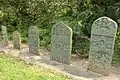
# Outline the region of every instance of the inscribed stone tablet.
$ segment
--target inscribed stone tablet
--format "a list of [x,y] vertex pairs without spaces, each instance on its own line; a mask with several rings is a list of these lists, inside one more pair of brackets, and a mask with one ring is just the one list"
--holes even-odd
[[2,42],[2,34],[0,32],[0,45]]
[[2,30],[2,38],[3,40],[2,41],[3,45],[8,46],[8,39],[7,34],[7,30],[6,26],[1,26]]
[[13,34],[13,42],[14,48],[20,50],[21,48],[21,36],[19,32],[18,31],[14,31]]
[[29,38],[28,36],[29,42],[29,53],[30,53],[34,54],[39,55],[39,34],[38,30],[36,26],[33,26],[29,27]]
[[61,22],[53,26],[52,31],[52,36],[51,40],[52,48],[51,59],[62,63],[69,64],[70,64],[71,59],[71,55],[72,41],[72,29],[63,23]]
[[111,66],[113,51],[114,53],[114,48],[115,38],[117,30],[117,26],[116,22],[107,17],[103,17],[99,18],[94,22],[92,26],[91,37],[91,43],[89,55],[89,63],[88,70],[89,70],[100,73],[104,75],[108,75],[109,74],[109,70]]

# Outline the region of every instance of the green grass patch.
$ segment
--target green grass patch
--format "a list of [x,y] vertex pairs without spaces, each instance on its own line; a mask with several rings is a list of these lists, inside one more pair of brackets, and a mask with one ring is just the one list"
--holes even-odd
[[25,64],[24,62],[19,60],[15,58],[9,57],[11,56],[0,55],[0,80],[70,80],[70,79],[63,75],[62,74],[54,73],[47,69],[45,69],[41,67],[29,65]]

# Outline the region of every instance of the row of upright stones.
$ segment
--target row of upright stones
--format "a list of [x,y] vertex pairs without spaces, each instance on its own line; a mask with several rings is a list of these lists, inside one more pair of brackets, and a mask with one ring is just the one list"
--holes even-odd
[[[111,66],[113,51],[114,53],[114,48],[115,38],[117,30],[117,23],[111,19],[107,17],[101,17],[94,21],[94,22],[92,26],[91,35],[91,43],[89,53],[89,61],[88,70],[92,71],[106,75],[110,74],[109,73],[109,70]],[[52,30],[51,42],[52,48],[51,46],[52,53],[51,51],[50,59],[53,60],[63,63],[68,64],[68,65],[71,64],[71,59],[72,41],[72,33],[73,35],[72,29],[68,26],[61,22],[53,26],[51,32]],[[33,26],[29,27],[29,33],[28,37],[29,43],[29,53],[36,54],[36,55],[40,55],[39,52],[39,32],[36,26]],[[19,32],[18,31],[14,31],[13,34],[13,38],[14,48],[19,49],[20,51],[21,47],[21,37]],[[7,30],[5,26],[2,26],[2,32],[4,45],[8,45],[7,32]]]
[[[38,54],[39,54],[39,34],[38,30],[35,26],[31,26],[29,29],[29,34],[28,38],[29,42],[29,53]],[[17,30],[13,32],[13,47],[16,49],[20,50],[21,48],[21,35],[20,34]],[[1,38],[2,43],[4,46],[8,46],[8,41],[7,30],[6,26],[1,26],[2,30],[2,35],[0,35],[0,40]]]
[[[91,43],[89,53],[89,61],[88,70],[103,74],[104,75],[108,75],[110,70],[112,59],[113,54],[114,52],[114,48],[115,40],[117,29],[117,23],[111,19],[107,17],[101,17],[94,21],[94,22],[92,26],[91,35]],[[70,64],[71,62],[71,57],[72,41],[72,32],[71,28],[66,25],[62,23],[59,23],[54,26],[53,25],[52,32],[52,36],[51,40],[52,48],[51,59],[53,60],[67,64]]]
[[[21,37],[19,32],[18,31],[14,31],[13,34],[13,44],[15,49],[19,49],[20,51],[21,47]],[[2,30],[2,33],[0,35],[0,42],[1,42],[3,46],[8,46],[9,45],[8,41],[7,30],[6,26],[1,26]]]

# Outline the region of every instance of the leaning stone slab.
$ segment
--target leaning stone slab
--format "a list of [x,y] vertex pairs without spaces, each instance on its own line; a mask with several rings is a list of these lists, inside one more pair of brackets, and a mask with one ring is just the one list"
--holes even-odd
[[39,55],[39,32],[36,26],[32,26],[30,27],[29,28],[29,34],[28,38],[29,42],[29,53],[30,53],[34,54]]
[[20,50],[21,48],[21,36],[19,32],[18,31],[14,31],[13,34],[13,42],[14,48]]
[[99,18],[94,22],[92,26],[91,37],[91,44],[89,54],[89,63],[88,70],[94,71],[95,72],[100,73],[104,75],[108,75],[109,74],[109,70],[111,66],[112,58],[114,51],[114,47],[116,34],[117,30],[117,26],[116,22],[111,19],[107,17],[101,17]]
[[4,46],[8,46],[8,41],[7,30],[6,26],[1,26],[2,30],[2,42]]
[[51,48],[52,52],[51,55],[51,59],[62,63],[69,64],[70,64],[71,60],[71,55],[72,41],[72,29],[63,23],[61,22],[53,26],[52,31],[52,35],[51,39],[52,49]]

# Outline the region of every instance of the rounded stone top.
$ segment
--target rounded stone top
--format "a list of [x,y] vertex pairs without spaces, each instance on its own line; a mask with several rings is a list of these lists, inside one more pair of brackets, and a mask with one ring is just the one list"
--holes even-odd
[[112,27],[116,29],[117,29],[118,26],[116,22],[110,18],[105,16],[101,17],[95,20],[93,23],[92,27],[95,27],[96,23],[98,26],[104,25],[108,25],[106,26]]
[[72,30],[69,26],[65,24],[61,21],[61,22],[58,23],[53,26],[52,29],[57,28],[66,28],[70,30],[72,33]]

